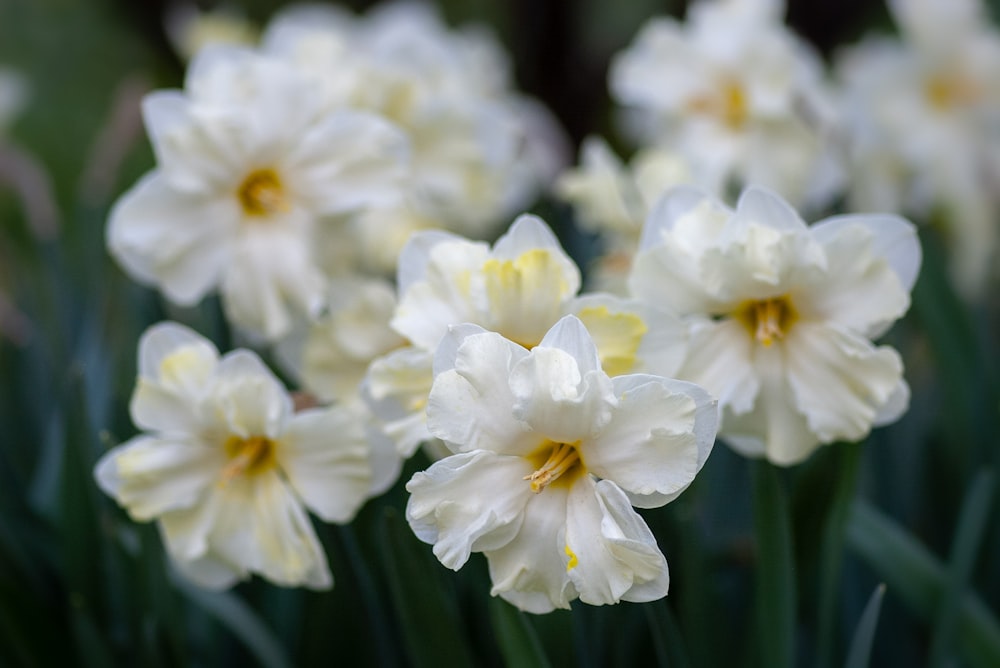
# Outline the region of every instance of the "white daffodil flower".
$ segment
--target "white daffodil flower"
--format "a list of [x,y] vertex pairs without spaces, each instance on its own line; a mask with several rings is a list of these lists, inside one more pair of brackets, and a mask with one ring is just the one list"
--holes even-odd
[[697,183],[722,194],[734,180],[738,186],[756,182],[773,188],[798,204],[824,204],[840,187],[840,174],[826,143],[829,109],[822,83],[822,65],[815,53],[782,24],[784,4],[781,0],[703,0],[691,5],[684,25],[670,18],[654,18],[642,29],[632,45],[613,60],[608,78],[612,97],[625,108],[631,131],[644,143],[660,145],[679,153],[691,164]]
[[566,162],[565,139],[551,115],[537,104],[513,92],[505,53],[486,31],[450,30],[428,4],[388,3],[361,17],[325,7],[296,7],[274,18],[264,36],[265,49],[309,72],[319,93],[333,107],[365,110],[387,118],[406,134],[411,150],[410,168],[398,201],[360,212],[351,228],[362,236],[354,252],[363,268],[392,273],[402,246],[413,229],[444,228],[479,239],[491,235],[498,223],[526,207]]
[[370,368],[366,391],[374,412],[387,421],[387,429],[407,438],[399,447],[405,457],[428,435],[421,428],[427,393],[432,385],[431,360],[435,349],[452,324],[474,323],[529,348],[536,346],[551,326],[567,313],[577,315],[593,334],[608,374],[645,372],[668,375],[675,371],[683,356],[684,328],[670,312],[604,293],[579,297],[580,272],[543,220],[523,214],[492,247],[444,232],[424,232],[414,235],[401,253],[397,283],[400,299],[390,325],[413,345],[376,360]]
[[373,115],[355,111],[327,112],[315,98],[308,79],[285,62],[247,51],[219,47],[202,51],[189,68],[185,91],[158,91],[144,100],[145,119],[159,165],[116,203],[109,221],[107,240],[112,254],[135,280],[159,287],[171,301],[184,305],[194,304],[213,289],[219,289],[227,317],[250,332],[274,340],[289,331],[294,313],[316,314],[322,304],[325,279],[314,258],[315,229],[324,219],[394,198],[403,169],[407,141],[391,124]]
[[555,192],[562,199],[573,205],[581,227],[589,231],[603,234],[607,246],[595,267],[590,286],[618,294],[625,294],[625,281],[640,238],[643,225],[652,207],[665,190],[676,185],[693,183],[693,176],[687,163],[676,154],[654,147],[638,151],[626,167],[601,137],[591,136],[581,146],[579,167],[564,172],[555,183]]
[[903,211],[926,219],[932,210],[950,245],[952,275],[959,290],[968,297],[977,297],[988,282],[1000,240],[1000,228],[995,224],[1000,211],[1000,166],[996,157],[1000,152],[1000,81],[995,74],[1000,66],[1000,37],[978,0],[900,0],[888,3],[901,33],[901,39],[871,38],[837,55],[836,70],[842,85],[842,116],[848,133],[852,175],[849,195],[853,209]]
[[692,481],[712,450],[718,417],[715,403],[703,389],[691,384],[642,373],[611,378],[602,370],[597,350],[580,320],[566,315],[530,351],[497,334],[468,324],[452,328],[436,353],[434,381],[427,411],[430,431],[454,453],[411,478],[406,516],[417,537],[433,546],[434,555],[446,566],[457,571],[474,551],[486,554],[493,584],[492,593],[529,612],[540,613],[567,607],[574,598],[595,605],[656,600],[668,593],[668,565],[647,525],[631,506],[658,507],[677,497]]
[[147,330],[139,345],[139,378],[130,406],[134,423],[146,432],[105,454],[94,468],[99,486],[123,506],[135,521],[156,520],[170,557],[181,572],[204,588],[225,588],[254,572],[280,585],[323,589],[333,585],[328,566],[305,509],[311,510],[326,522],[349,522],[371,492],[374,480],[383,485],[385,464],[366,442],[364,419],[349,406],[293,412],[292,399],[256,355],[243,349],[221,357],[209,341],[176,323],[162,323]]
[[688,354],[676,376],[700,384],[718,398],[723,414],[719,435],[739,452],[786,466],[804,460],[820,443],[861,440],[873,426],[891,423],[905,411],[909,395],[899,354],[892,348],[870,343],[906,312],[922,256],[913,225],[898,216],[873,214],[831,217],[808,227],[783,199],[764,189],[748,188],[733,211],[699,189],[681,187],[667,193],[649,218],[630,281],[631,291],[641,300],[668,306],[689,321]]

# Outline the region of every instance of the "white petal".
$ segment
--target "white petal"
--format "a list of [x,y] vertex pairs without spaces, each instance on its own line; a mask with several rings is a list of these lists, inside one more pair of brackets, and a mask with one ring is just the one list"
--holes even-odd
[[[193,330],[183,325],[169,321],[155,324],[147,329],[140,337],[138,359],[139,375],[151,379],[157,379],[168,385],[174,385],[178,389],[193,393],[199,390],[214,368],[218,358],[218,351],[210,341]],[[179,374],[167,374],[170,378],[165,377],[165,371],[162,367],[164,361],[180,349],[190,347],[201,365],[182,368],[187,373]]]
[[768,189],[757,186],[753,186],[746,189],[742,194],[737,204],[735,214],[724,231],[725,235],[738,234],[738,230],[754,224],[767,226],[779,230],[791,232],[804,232],[807,228],[805,223],[794,208],[789,205],[783,198]]
[[206,555],[192,560],[182,560],[174,557],[172,563],[179,573],[202,588],[218,591],[228,589],[241,579],[246,578],[246,572],[210,555]]
[[503,454],[525,455],[537,448],[542,437],[531,434],[529,428],[513,415],[514,399],[509,382],[512,368],[528,354],[523,348],[494,333],[468,335],[457,349],[454,368],[436,376],[429,397],[427,408],[427,426],[431,434],[446,441],[455,452],[484,449]]
[[709,245],[714,243],[725,222],[733,212],[705,190],[694,186],[681,185],[668,189],[654,206],[644,226],[639,248],[641,251],[661,245],[665,238],[676,235],[683,249],[694,255],[698,255]]
[[256,548],[259,553],[257,569],[264,577],[284,586],[304,586],[314,589],[329,589],[333,583],[324,554],[308,517],[298,501],[277,474],[270,472],[259,475],[255,482],[252,508],[244,509],[253,525]]
[[902,377],[899,382],[885,403],[878,409],[872,425],[876,427],[888,425],[896,421],[905,413],[909,406],[910,394],[910,387]]
[[183,305],[193,305],[217,285],[231,254],[231,245],[238,226],[239,214],[235,198],[196,197],[171,189],[157,171],[148,174],[116,202],[109,216],[107,242],[110,252],[131,277],[144,284],[159,286],[170,300]]
[[210,394],[206,399],[205,407],[206,417],[214,421],[217,427],[228,433],[245,438],[252,436],[265,436],[272,439],[279,438],[292,411],[292,402],[285,389],[270,370],[255,353],[247,350],[238,350],[224,356],[217,367]]
[[637,504],[646,507],[658,506],[676,497],[691,483],[711,451],[718,425],[718,413],[715,401],[699,386],[649,375],[620,376],[613,380],[615,392],[620,399],[610,422],[592,441],[584,441],[579,447],[581,457],[589,471],[601,478],[610,480],[631,495],[640,497],[654,495],[646,502]]
[[565,552],[569,558],[565,567],[583,602],[594,605],[614,604],[621,600],[650,601],[666,596],[669,582],[666,560],[658,548],[654,537],[642,518],[633,510],[624,492],[610,481],[595,482],[588,475],[574,485],[569,493],[566,515]]
[[[575,316],[566,316],[526,358],[516,364],[511,370],[509,384],[515,400],[513,411],[514,416],[528,425],[531,430],[554,442],[571,443],[596,435],[611,418],[611,412],[616,402],[609,377],[601,369],[594,345],[582,324]],[[560,347],[548,347],[557,343]]]
[[411,495],[407,505],[406,516],[415,534],[423,541],[433,545],[434,553],[445,567],[457,570],[467,561],[471,552],[497,549],[507,544],[521,526],[525,506],[534,495],[523,478],[532,472],[530,462],[520,457],[495,454],[487,451],[477,450],[451,456],[435,463],[426,471],[415,474],[405,487]]
[[146,521],[168,511],[189,507],[198,502],[219,474],[224,464],[222,449],[216,450],[188,441],[139,436],[105,454],[95,466],[94,474],[100,487],[129,511],[130,516],[139,521]]
[[431,354],[424,350],[416,348],[401,348],[373,361],[361,389],[361,395],[383,430],[394,442],[401,456],[410,457],[421,442],[430,438],[426,424],[426,407],[433,380]]
[[[412,234],[403,247],[398,258],[397,281],[397,290],[400,295],[405,294],[413,284],[426,278],[432,258],[432,249],[439,244],[447,242],[468,243],[466,239],[455,234],[440,230],[423,230]],[[485,244],[477,244],[481,249],[486,250]]]
[[920,247],[912,225],[896,216],[857,216],[836,217],[823,221],[812,228],[812,235],[823,244],[828,260],[829,279],[808,292],[809,309],[816,311],[823,320],[830,320],[864,333],[871,338],[878,336],[909,307],[909,294],[920,266]]
[[523,519],[516,534],[502,547],[485,552],[493,585],[490,594],[498,595],[520,609],[537,614],[549,612],[556,608],[569,608],[569,603],[578,595],[566,571],[567,557],[563,548],[565,544],[567,489],[561,486],[551,486],[538,494],[531,494],[523,513]]
[[886,346],[876,348],[864,338],[835,327],[801,323],[790,331],[786,342],[788,381],[794,393],[797,408],[806,416],[810,428],[824,443],[839,439],[855,441],[867,435],[880,408],[888,403],[898,390],[902,372],[902,363],[897,352]]
[[295,150],[285,161],[298,196],[303,197],[312,210],[328,215],[342,213],[364,207],[390,204],[398,197],[408,151],[407,139],[400,129],[377,115],[340,109],[304,134]]
[[309,509],[325,521],[340,523],[350,521],[366,499],[372,476],[362,415],[346,406],[304,411],[292,416],[277,448],[276,454],[279,465],[292,487]]
[[736,413],[734,409],[727,409],[724,414],[719,436],[746,456],[757,456],[765,454],[772,463],[784,466],[795,464],[805,459],[818,445],[819,439],[809,428],[806,418],[796,407],[796,397],[789,385],[785,370],[784,346],[776,345],[770,347],[756,346],[754,352],[754,371],[760,387],[753,405],[746,413]]
[[759,382],[755,375],[752,363],[752,353],[755,341],[738,321],[727,319],[716,322],[704,321],[696,323],[691,330],[688,356],[677,374],[678,378],[693,382],[703,387],[719,401],[720,407],[731,407],[734,412],[741,413],[750,410],[759,389]]
[[502,260],[515,260],[525,253],[535,249],[548,249],[561,268],[560,276],[565,285],[564,292],[573,295],[580,289],[580,273],[578,268],[565,252],[555,235],[544,221],[536,216],[525,214],[516,219],[505,234],[500,237],[493,246],[493,257]]

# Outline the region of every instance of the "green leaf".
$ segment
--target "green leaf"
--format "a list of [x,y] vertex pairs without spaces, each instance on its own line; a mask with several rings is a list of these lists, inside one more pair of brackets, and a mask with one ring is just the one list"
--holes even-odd
[[878,622],[882,602],[886,588],[884,584],[880,584],[876,588],[865,607],[851,642],[845,668],[868,668],[871,650]]
[[862,444],[844,444],[837,445],[836,488],[824,529],[820,559],[821,566],[820,577],[817,650],[817,667],[824,668],[833,664],[835,626],[841,568],[843,561],[844,533],[848,515],[856,485],[856,477]]
[[[911,610],[929,622],[935,618],[946,595],[947,575],[943,566],[927,549],[897,524],[863,501],[858,501],[852,507],[848,523],[847,538],[848,544]],[[966,591],[962,596],[956,622],[956,640],[959,652],[969,664],[983,668],[993,668],[1000,665],[1000,625],[992,613],[974,593]]]
[[691,664],[684,650],[685,642],[669,605],[666,600],[662,599],[642,605],[649,625],[655,651],[659,665],[680,668],[685,668]]
[[966,497],[955,534],[946,582],[946,589],[940,606],[932,639],[929,666],[947,666],[952,647],[962,598],[981,543],[993,496],[994,480],[991,471],[982,471],[975,479]]
[[410,659],[417,668],[438,668],[442,666],[472,666],[476,664],[466,643],[466,634],[459,618],[455,598],[447,594],[449,590],[436,574],[441,567],[429,557],[429,549],[415,537],[396,511],[387,508],[384,516],[383,529],[385,567],[392,596]]
[[292,664],[279,640],[246,603],[231,592],[217,592],[202,590],[184,580],[179,576],[171,574],[172,581],[177,590],[197,606],[202,609],[231,631],[245,646],[259,663],[266,668],[291,668]]
[[761,665],[771,668],[790,668],[794,661],[795,605],[796,597],[792,543],[787,496],[779,478],[779,471],[766,460],[752,463],[754,527],[757,543],[756,578],[757,628],[761,652]]
[[506,665],[511,668],[548,668],[550,663],[533,628],[522,612],[498,597],[492,597],[489,604],[491,621],[497,643]]

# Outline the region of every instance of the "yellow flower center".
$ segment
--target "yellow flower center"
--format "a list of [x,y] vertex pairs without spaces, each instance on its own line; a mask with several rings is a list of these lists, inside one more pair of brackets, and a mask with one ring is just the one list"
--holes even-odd
[[713,95],[701,95],[694,98],[688,103],[688,109],[693,112],[716,116],[725,125],[733,130],[739,130],[745,125],[749,116],[749,101],[744,87],[738,82],[728,78],[723,84],[720,93]]
[[559,443],[548,443],[539,453],[549,452],[542,465],[532,473],[522,479],[529,481],[532,492],[539,493],[546,487],[561,478],[568,483],[584,470],[575,444]]
[[224,484],[241,475],[253,476],[271,469],[276,465],[275,443],[266,437],[254,436],[245,439],[237,436],[230,436],[223,445],[229,460],[222,472],[220,483]]
[[925,85],[925,94],[932,107],[940,111],[948,111],[973,104],[981,97],[979,87],[964,77],[946,73],[937,73],[929,78]]
[[766,347],[771,345],[777,339],[783,339],[798,317],[795,310],[787,296],[745,302],[738,307],[733,314],[734,318],[745,326],[754,338]]
[[287,211],[290,206],[282,183],[277,173],[271,169],[259,169],[252,172],[246,177],[237,190],[238,199],[245,215],[255,217],[263,217]]

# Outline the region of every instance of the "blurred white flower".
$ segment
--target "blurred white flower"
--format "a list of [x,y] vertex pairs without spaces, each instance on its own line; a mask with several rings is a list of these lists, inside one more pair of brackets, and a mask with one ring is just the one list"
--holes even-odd
[[412,345],[376,360],[370,369],[367,390],[374,412],[388,421],[388,428],[406,436],[399,446],[405,457],[427,436],[423,426],[423,415],[431,379],[431,360],[435,349],[452,324],[472,323],[493,331],[529,349],[538,344],[551,326],[567,313],[580,317],[596,341],[606,373],[613,375],[643,371],[667,376],[677,369],[684,352],[684,331],[679,321],[669,312],[606,294],[579,296],[580,272],[543,220],[523,214],[492,247],[483,242],[476,242],[445,232],[419,232],[411,238],[400,256],[397,284],[400,298],[390,325]]
[[649,219],[629,284],[638,299],[669,306],[689,321],[689,352],[676,377],[700,384],[718,398],[723,413],[720,436],[740,452],[786,466],[803,460],[821,443],[864,438],[872,427],[892,422],[906,410],[909,395],[899,354],[892,348],[870,343],[906,312],[922,256],[913,225],[892,215],[833,216],[808,228],[795,211],[778,196],[762,189],[747,189],[734,212],[701,190],[682,186],[665,195]]
[[395,127],[375,115],[349,110],[329,112],[316,99],[308,79],[286,62],[247,51],[217,47],[201,52],[189,69],[184,91],[159,91],[148,95],[144,104],[145,119],[159,165],[120,199],[111,213],[107,235],[110,251],[131,276],[142,283],[158,286],[174,303],[192,305],[217,287],[230,321],[251,332],[273,340],[289,331],[293,313],[315,314],[322,305],[325,279],[314,258],[316,227],[330,217],[395,198],[404,166],[406,140]]
[[685,25],[668,18],[654,18],[642,29],[632,45],[613,60],[609,76],[611,94],[625,109],[631,130],[642,142],[660,145],[678,152],[691,163],[698,184],[723,195],[731,185],[758,183],[771,187],[798,204],[820,205],[833,197],[840,184],[840,172],[826,143],[830,111],[823,85],[821,64],[816,54],[781,23],[785,3],[779,0],[703,0],[690,6]]
[[852,176],[850,200],[854,209],[900,211],[941,222],[951,247],[951,270],[957,286],[966,296],[975,297],[985,287],[1000,240],[1000,195],[1000,91],[1000,35],[991,26],[984,7],[976,0],[900,0],[889,3],[903,39],[871,38],[837,55],[836,68],[842,84],[842,113],[849,133]]
[[196,5],[180,2],[170,7],[165,18],[165,29],[176,52],[184,61],[190,61],[200,51],[210,45],[250,46],[257,42],[259,29],[246,17],[235,8],[223,6],[207,11],[200,10]]
[[265,49],[293,63],[314,78],[316,90],[331,108],[356,108],[382,115],[404,130],[412,148],[411,168],[400,199],[385,208],[362,211],[351,223],[362,240],[356,252],[364,269],[393,273],[397,255],[411,232],[418,230],[443,227],[478,239],[490,235],[498,223],[522,209],[551,181],[565,160],[565,139],[551,116],[538,104],[513,92],[508,74],[509,66],[500,47],[486,30],[449,30],[430,6],[420,3],[388,3],[359,18],[337,9],[315,6],[292,7],[274,19],[265,33]]
[[654,203],[669,187],[694,182],[688,163],[675,154],[658,148],[645,148],[636,153],[627,168],[601,137],[592,136],[585,139],[580,152],[580,165],[561,174],[555,185],[556,195],[573,206],[581,227],[588,231],[601,233],[605,246],[588,284],[618,294],[625,294],[625,283],[644,223]]
[[668,566],[647,525],[631,506],[658,507],[675,498],[690,484],[712,450],[717,422],[715,402],[697,385],[641,374],[608,378],[583,323],[569,315],[558,322],[531,352],[499,335],[471,325],[453,328],[437,353],[427,416],[431,433],[443,440],[454,454],[415,475],[406,486],[411,495],[406,513],[412,529],[447,567],[457,571],[474,551],[486,554],[494,593],[527,612],[540,613],[567,607],[576,598],[593,605],[656,600],[668,592]]
[[94,468],[98,484],[138,521],[156,520],[169,553],[179,570],[201,586],[222,589],[255,572],[280,585],[328,588],[332,583],[326,560],[304,508],[310,509],[326,522],[349,522],[372,490],[373,479],[382,476],[377,459],[366,442],[363,418],[348,406],[293,412],[291,397],[255,354],[241,349],[220,358],[210,342],[176,323],[160,323],[144,333],[139,345],[139,378],[130,406],[134,423],[147,432],[106,453]]

